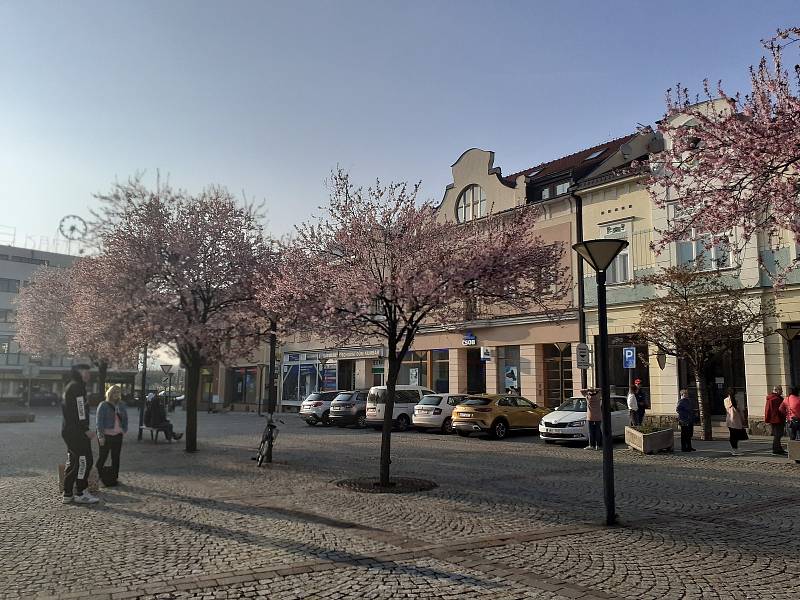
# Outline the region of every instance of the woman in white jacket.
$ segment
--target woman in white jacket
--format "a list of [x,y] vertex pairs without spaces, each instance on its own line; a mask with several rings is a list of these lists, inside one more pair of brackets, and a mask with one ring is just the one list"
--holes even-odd
[[640,425],[638,414],[639,414],[639,409],[637,395],[637,387],[634,385],[630,385],[627,397],[627,404],[629,411],[629,416],[630,426],[636,426]]

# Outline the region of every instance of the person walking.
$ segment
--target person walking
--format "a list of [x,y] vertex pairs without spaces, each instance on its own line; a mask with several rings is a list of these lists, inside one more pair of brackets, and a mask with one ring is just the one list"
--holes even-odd
[[601,432],[602,408],[602,399],[597,389],[590,389],[585,392],[587,403],[587,419],[589,438],[589,444],[586,449],[598,450],[601,446],[602,437]]
[[[116,486],[118,482],[120,459],[123,437],[128,432],[128,417],[126,407],[122,400],[122,388],[118,385],[113,385],[106,391],[106,399],[98,406],[96,414],[96,429],[99,448],[99,454],[97,464],[97,468],[103,482],[107,486]],[[109,452],[111,456],[111,478],[104,478],[102,474]]]
[[629,411],[629,425],[633,427],[641,424],[639,417],[639,407],[637,395],[637,387],[634,385],[630,385],[627,397],[627,404]]
[[694,409],[688,393],[688,389],[681,389],[679,393],[679,399],[676,407],[676,411],[681,432],[681,451],[686,452],[696,451],[692,445],[693,432],[694,428]]
[[748,436],[745,427],[745,419],[743,413],[739,408],[735,390],[729,387],[728,394],[724,401],[724,405],[726,412],[726,424],[729,429],[729,440],[731,447],[731,456],[738,456],[742,455],[738,451],[738,447],[739,441],[747,440]]
[[66,504],[74,502],[80,504],[95,504],[99,499],[88,492],[88,476],[93,463],[91,440],[95,436],[89,427],[89,407],[87,399],[86,384],[90,378],[90,366],[86,364],[77,364],[72,367],[70,374],[70,381],[65,389],[62,405],[62,437],[67,447],[67,460],[65,468],[62,503]]
[[796,387],[790,387],[789,394],[784,400],[781,405],[781,411],[789,425],[790,435],[789,440],[800,440],[800,396]]
[[776,455],[787,455],[786,451],[782,448],[781,439],[784,434],[785,428],[786,416],[782,409],[784,399],[781,386],[775,386],[770,394],[767,395],[765,405],[765,415],[764,422],[770,425],[773,438],[772,453]]
[[646,395],[644,391],[640,386],[636,386],[636,393],[638,408],[637,420],[639,425],[642,425],[644,422],[645,411],[649,406]]

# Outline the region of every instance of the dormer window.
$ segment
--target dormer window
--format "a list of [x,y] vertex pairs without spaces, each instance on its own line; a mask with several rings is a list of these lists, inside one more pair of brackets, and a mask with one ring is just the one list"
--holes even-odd
[[556,196],[563,195],[561,194],[566,194],[570,186],[570,182],[566,181],[568,182],[564,182],[557,184],[556,189]]
[[599,150],[593,152],[584,159],[584,161],[592,160],[593,159],[597,158],[605,152],[606,148]]
[[458,199],[456,209],[456,215],[458,222],[465,222],[486,216],[487,212],[486,203],[486,197],[485,193],[481,187],[477,185],[470,185],[462,191]]

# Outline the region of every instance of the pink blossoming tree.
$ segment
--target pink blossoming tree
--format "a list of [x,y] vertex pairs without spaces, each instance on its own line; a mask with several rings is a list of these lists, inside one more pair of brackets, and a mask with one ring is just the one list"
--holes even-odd
[[[655,202],[662,207],[669,201],[675,201],[676,211],[658,247],[691,237],[695,233],[718,235],[737,251],[758,232],[774,235],[786,229],[800,243],[800,87],[800,66],[795,66],[790,74],[784,66],[784,53],[787,47],[796,46],[800,40],[800,29],[781,30],[774,38],[763,42],[769,56],[750,69],[751,89],[747,95],[731,94],[719,84],[714,92],[705,81],[705,102],[693,103],[685,87],[667,93],[667,113],[658,126],[668,143],[665,151],[654,157],[648,183]],[[742,238],[728,239],[733,228],[739,228]]]
[[161,343],[175,348],[187,373],[186,389],[187,405],[186,450],[192,452],[197,450],[197,411],[201,367],[243,356],[255,349],[269,328],[269,315],[256,300],[259,282],[268,281],[274,258],[255,210],[241,206],[225,188],[211,187],[196,196],[164,185],[150,191],[136,178],[124,184],[117,184],[111,194],[104,197],[113,206],[104,214],[113,216],[100,227],[103,257],[113,274],[105,292],[108,301],[120,304],[126,328],[143,331],[150,343]]
[[535,232],[536,210],[529,206],[464,225],[442,221],[430,203],[416,203],[417,188],[395,183],[367,188],[356,187],[341,169],[331,176],[331,199],[323,217],[298,227],[294,239],[283,249],[281,271],[275,291],[268,289],[268,296],[281,296],[289,314],[284,315],[289,322],[339,344],[368,340],[385,343],[388,362],[387,391],[381,441],[379,486],[390,486],[390,458],[393,405],[400,367],[417,334],[427,324],[455,324],[464,321],[465,305],[487,309],[507,307],[530,311],[561,308],[569,287],[567,258],[562,244],[545,244]]
[[45,267],[36,272],[29,285],[21,290],[17,303],[17,340],[24,351],[38,357],[49,355],[64,355],[86,358],[98,368],[98,380],[101,394],[105,388],[108,368],[113,364],[125,365],[134,361],[139,341],[134,333],[126,329],[124,321],[119,320],[115,305],[109,304],[103,292],[105,267],[103,258],[83,257],[67,268]]

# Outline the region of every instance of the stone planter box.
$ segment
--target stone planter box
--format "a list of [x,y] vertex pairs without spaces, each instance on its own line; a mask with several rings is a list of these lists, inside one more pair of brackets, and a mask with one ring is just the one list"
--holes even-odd
[[632,427],[625,427],[625,441],[628,446],[645,454],[651,454],[662,451],[672,452],[674,447],[674,431],[671,429],[666,429],[645,434]]
[[800,463],[800,440],[788,440],[788,455],[790,460],[794,460],[795,462]]

